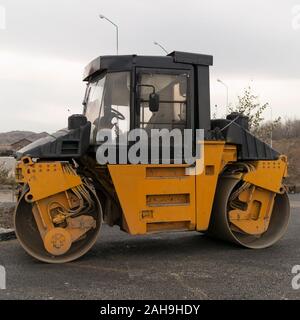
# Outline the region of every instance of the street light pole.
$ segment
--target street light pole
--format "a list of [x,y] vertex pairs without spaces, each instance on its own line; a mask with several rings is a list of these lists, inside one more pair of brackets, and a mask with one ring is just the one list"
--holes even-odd
[[102,19],[106,20],[113,25],[116,29],[116,46],[117,56],[119,53],[119,28],[117,24],[116,24],[108,18],[105,16],[101,14],[99,15],[100,19]]
[[218,82],[224,85],[226,89],[226,116],[228,112],[229,102],[229,97],[228,93],[229,89],[228,90],[228,85],[221,80],[219,79],[217,79],[217,83]]
[[160,47],[167,55],[168,53],[168,52],[161,44],[156,41],[152,42],[155,44],[153,45],[156,45]]

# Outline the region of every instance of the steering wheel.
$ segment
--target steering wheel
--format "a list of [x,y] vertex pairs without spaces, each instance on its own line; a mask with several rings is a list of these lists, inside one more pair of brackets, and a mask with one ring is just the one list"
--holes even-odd
[[111,112],[114,116],[115,117],[120,120],[125,120],[125,116],[121,113],[113,108],[111,108]]

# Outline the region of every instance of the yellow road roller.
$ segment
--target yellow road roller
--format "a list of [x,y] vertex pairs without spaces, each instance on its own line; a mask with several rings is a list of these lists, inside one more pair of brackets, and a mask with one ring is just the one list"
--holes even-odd
[[[68,127],[35,142],[18,151],[16,171],[18,203],[15,212],[15,228],[17,237],[22,247],[33,257],[46,263],[65,263],[82,257],[94,244],[104,222],[110,226],[118,225],[121,230],[133,235],[140,235],[171,231],[195,231],[231,242],[242,247],[259,249],[271,246],[283,236],[287,228],[290,215],[289,202],[283,182],[287,174],[287,158],[253,135],[249,130],[248,118],[241,114],[232,113],[223,119],[210,119],[210,104],[209,68],[213,63],[213,56],[175,51],[165,56],[140,56],[136,55],[102,56],[91,62],[84,70],[84,80],[87,84],[82,114],[69,116]],[[192,157],[183,157],[187,144],[192,151]],[[170,132],[183,133],[178,140]],[[143,131],[143,137],[138,137],[136,130]],[[185,132],[190,132],[189,139],[185,139]],[[155,139],[155,153],[151,148]],[[169,140],[165,139],[169,133]]]

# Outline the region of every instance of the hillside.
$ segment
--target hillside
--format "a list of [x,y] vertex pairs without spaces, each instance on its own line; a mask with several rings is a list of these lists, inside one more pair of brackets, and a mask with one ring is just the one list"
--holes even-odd
[[48,135],[46,132],[38,133],[33,132],[29,131],[10,131],[12,132],[0,133],[0,145],[12,144],[13,143],[20,140],[25,138],[29,138],[32,142],[33,141],[46,136]]
[[295,184],[300,185],[300,160],[299,162],[300,156],[300,138],[298,137],[299,138],[294,138],[275,140],[273,143],[274,150],[275,149],[283,154],[287,155],[288,159],[289,168],[288,171],[289,177],[288,175],[287,182],[290,184]]

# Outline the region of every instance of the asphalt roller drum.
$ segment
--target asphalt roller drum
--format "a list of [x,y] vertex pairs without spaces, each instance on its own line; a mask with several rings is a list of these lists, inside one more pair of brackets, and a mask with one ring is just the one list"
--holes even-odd
[[96,241],[102,224],[102,212],[101,205],[95,193],[87,187],[94,204],[94,209],[89,212],[84,212],[83,214],[92,216],[96,221],[96,228],[90,230],[82,237],[77,241],[71,244],[71,240],[68,232],[62,228],[55,228],[48,232],[45,238],[45,245],[38,230],[37,225],[32,210],[32,204],[25,201],[25,191],[21,197],[16,207],[14,219],[16,235],[21,245],[28,254],[40,261],[48,263],[65,263],[75,260],[79,258],[89,251]]
[[272,213],[268,229],[260,235],[248,235],[231,229],[228,214],[228,209],[229,205],[228,203],[230,196],[240,183],[240,180],[229,177],[221,177],[218,183],[213,206],[212,215],[208,231],[208,235],[223,240],[228,241],[246,248],[257,249],[265,248],[271,246],[281,239],[285,233],[288,226],[290,215],[290,209],[289,200],[286,193],[280,194],[276,194]]

